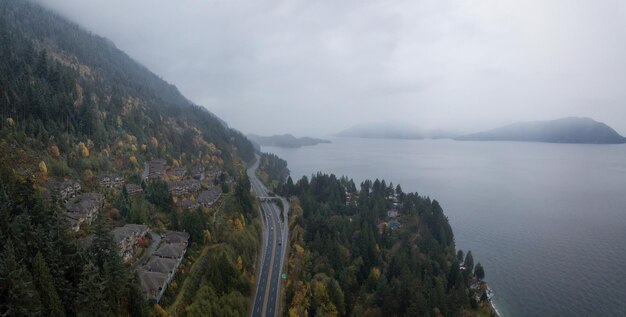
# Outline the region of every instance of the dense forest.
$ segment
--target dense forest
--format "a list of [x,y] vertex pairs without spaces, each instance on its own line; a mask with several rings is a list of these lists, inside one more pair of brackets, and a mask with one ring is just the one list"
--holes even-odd
[[[475,263],[471,251],[465,252],[455,249],[454,235],[439,203],[416,193],[405,193],[399,185],[394,187],[383,180],[365,181],[358,188],[352,179],[319,173],[310,178],[304,177],[294,183],[290,177],[275,188],[277,193],[292,198],[289,221],[290,247],[288,262],[288,280],[285,291],[286,303],[285,316],[471,316],[495,314],[489,305],[484,281],[485,271],[480,263]],[[270,173],[272,180],[280,179],[286,167],[283,171]],[[267,166],[279,165],[281,161]]]

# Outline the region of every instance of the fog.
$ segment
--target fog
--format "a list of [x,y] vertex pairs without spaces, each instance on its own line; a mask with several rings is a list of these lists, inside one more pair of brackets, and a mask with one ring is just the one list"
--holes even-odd
[[519,121],[553,119],[566,116],[587,116],[608,124],[624,135],[626,131],[626,4],[623,0],[585,1],[581,0],[379,1],[224,1],[189,0],[175,1],[135,0],[38,0],[43,4],[87,29],[112,40],[119,48],[169,82],[176,85],[186,97],[215,113],[234,127],[248,133],[269,134],[289,132],[296,135],[324,136],[360,123],[389,121],[412,124],[425,129],[438,128],[469,132]]

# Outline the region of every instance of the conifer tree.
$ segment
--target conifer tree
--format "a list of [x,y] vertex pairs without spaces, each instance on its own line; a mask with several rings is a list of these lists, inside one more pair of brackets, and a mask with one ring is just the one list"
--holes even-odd
[[79,294],[76,302],[77,312],[77,316],[81,317],[102,316],[107,316],[111,315],[108,304],[105,297],[105,286],[98,268],[93,263],[89,262],[84,266],[79,285]]
[[38,252],[34,259],[33,266],[33,274],[34,284],[39,292],[42,304],[44,315],[49,316],[65,317],[65,312],[62,303],[55,286],[48,266],[41,252]]
[[2,300],[0,306],[0,313],[4,316],[40,316],[42,311],[41,302],[37,291],[33,282],[32,276],[22,261],[18,261],[12,241],[8,240],[6,243],[0,259],[0,292]]

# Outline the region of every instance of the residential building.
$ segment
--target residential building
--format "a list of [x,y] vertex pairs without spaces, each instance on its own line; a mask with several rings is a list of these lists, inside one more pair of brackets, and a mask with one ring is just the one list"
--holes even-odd
[[165,167],[166,161],[163,159],[154,159],[154,160],[144,163],[144,171],[143,175],[145,180],[163,179],[166,174],[165,171]]
[[390,218],[394,218],[398,217],[398,210],[394,209],[392,209],[387,211],[387,216]]
[[134,256],[135,252],[135,248],[145,237],[149,229],[145,225],[135,224],[127,224],[122,227],[115,228],[112,232],[114,240],[118,245],[120,249],[120,254],[125,262],[129,261]]
[[170,180],[182,180],[185,176],[187,173],[187,169],[182,167],[175,167],[167,170],[167,175]]
[[168,284],[168,275],[164,273],[147,271],[149,270],[140,269],[138,273],[141,286],[143,290],[144,295],[147,300],[153,300],[158,303],[163,295],[165,291]]
[[70,199],[65,205],[67,212],[67,217],[73,230],[78,231],[83,224],[90,224],[97,216],[98,212],[102,206],[103,196],[101,193],[93,193],[88,193],[82,194]]
[[143,192],[143,188],[141,186],[134,184],[125,184],[125,187],[127,192],[129,196],[138,195],[142,193]]
[[72,180],[66,181],[51,181],[48,183],[48,187],[52,194],[53,195],[65,202],[69,199],[74,197],[80,193],[81,189],[81,185],[78,181]]
[[204,174],[205,168],[203,167],[205,166],[197,165],[191,168],[191,176],[195,179],[199,180],[203,180],[205,175]]
[[201,184],[199,180],[189,179],[191,180],[173,181],[167,183],[168,189],[172,196],[179,197],[186,196],[198,192],[201,188]]
[[122,175],[116,174],[104,174],[106,175],[101,175],[97,177],[98,184],[103,187],[108,188],[113,188],[120,189],[123,187],[124,183],[124,178]]
[[206,190],[201,191],[196,199],[196,202],[200,205],[204,207],[209,207],[211,206],[218,200],[222,193],[221,187],[210,187]]
[[153,254],[149,260],[139,271],[139,278],[145,297],[149,300],[153,300],[158,303],[163,295],[167,287],[173,278],[184,257],[187,247],[189,238],[189,234],[185,232],[167,231],[162,236],[161,245]]

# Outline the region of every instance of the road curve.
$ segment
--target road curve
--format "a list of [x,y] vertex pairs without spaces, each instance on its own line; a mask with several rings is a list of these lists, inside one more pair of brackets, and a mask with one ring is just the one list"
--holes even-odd
[[284,203],[287,201],[282,198],[285,211],[284,215],[285,223],[282,222],[280,217],[281,209],[273,200],[263,199],[264,197],[268,197],[268,191],[258,178],[255,173],[260,161],[258,155],[255,164],[248,168],[247,173],[251,184],[251,188],[260,199],[261,213],[264,225],[263,238],[263,249],[260,263],[261,265],[257,279],[257,283],[251,313],[251,317],[272,316],[277,316],[280,299],[281,275],[286,245],[287,229],[287,219],[289,205]]

